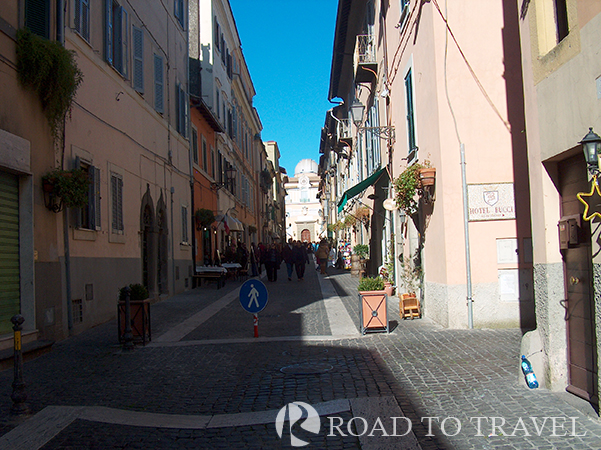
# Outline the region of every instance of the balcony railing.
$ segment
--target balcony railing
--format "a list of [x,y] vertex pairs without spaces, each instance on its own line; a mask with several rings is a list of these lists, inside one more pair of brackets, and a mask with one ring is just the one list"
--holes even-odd
[[365,64],[376,63],[375,38],[373,35],[359,35],[356,37],[355,58],[355,62],[358,64]]
[[376,46],[375,35],[357,35],[356,41],[354,61],[356,80],[360,82],[368,81],[377,71]]

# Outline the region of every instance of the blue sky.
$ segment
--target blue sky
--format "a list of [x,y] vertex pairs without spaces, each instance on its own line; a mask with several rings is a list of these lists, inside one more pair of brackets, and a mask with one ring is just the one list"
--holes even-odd
[[277,141],[281,154],[280,165],[286,168],[289,176],[293,176],[295,166],[301,159],[310,158],[319,163],[319,143],[326,112],[334,106],[327,100],[329,85],[334,31],[338,0],[307,0],[300,2],[285,0],[230,0],[245,58],[257,93],[253,101],[263,125],[262,141]]

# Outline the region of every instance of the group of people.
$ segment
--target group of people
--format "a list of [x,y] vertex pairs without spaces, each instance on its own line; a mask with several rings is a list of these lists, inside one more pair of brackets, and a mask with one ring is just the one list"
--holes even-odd
[[244,267],[248,267],[251,277],[260,276],[264,265],[268,281],[273,282],[277,281],[278,272],[283,261],[286,266],[288,280],[292,281],[293,273],[299,282],[304,280],[306,265],[313,260],[309,255],[314,254],[322,274],[324,275],[330,250],[328,243],[324,240],[319,243],[303,242],[290,238],[286,244],[273,243],[265,245],[261,241],[258,245],[252,242],[249,249],[244,242],[238,242],[237,247],[227,246],[224,255],[226,262],[238,262]]

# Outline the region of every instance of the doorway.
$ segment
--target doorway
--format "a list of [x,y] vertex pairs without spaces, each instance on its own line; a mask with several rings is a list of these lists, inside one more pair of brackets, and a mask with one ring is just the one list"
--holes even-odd
[[575,195],[580,192],[590,192],[590,185],[586,177],[586,166],[582,155],[578,155],[559,162],[559,183],[561,199],[561,211],[560,232],[568,233],[562,239],[562,254],[564,273],[565,299],[564,307],[567,333],[568,355],[568,391],[594,404],[598,404],[598,383],[597,350],[594,319],[592,254],[591,235],[591,223],[582,219],[584,206]]

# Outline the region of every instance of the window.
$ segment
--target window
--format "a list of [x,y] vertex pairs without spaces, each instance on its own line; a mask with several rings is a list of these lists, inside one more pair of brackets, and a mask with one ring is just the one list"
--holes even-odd
[[144,34],[142,29],[136,27],[132,27],[133,43],[133,86],[136,91],[140,93],[144,93],[144,74],[143,51]]
[[556,21],[557,43],[561,42],[569,33],[567,7],[566,0],[554,0],[555,14]]
[[24,5],[25,25],[31,32],[39,36],[49,39],[50,29],[50,0],[26,0]]
[[410,162],[417,157],[417,149],[415,131],[414,103],[413,94],[412,72],[410,69],[404,79],[405,83],[406,106],[407,122],[408,156],[408,162]]
[[77,227],[80,228],[92,230],[101,230],[101,224],[100,191],[100,169],[88,164],[81,163],[77,157],[76,165],[88,174],[90,181],[88,199],[88,204],[77,211]]
[[215,151],[213,147],[211,147],[211,176],[214,180],[215,176]]
[[220,109],[220,97],[219,88],[217,88],[216,93],[216,100],[215,105],[216,105],[215,109],[217,116],[218,120],[219,119],[221,118]]
[[123,234],[124,229],[123,214],[123,179],[121,175],[115,173],[111,173],[111,188],[112,210],[112,220],[111,227],[112,233],[119,234]]
[[202,156],[203,164],[203,168],[208,174],[208,161],[207,148],[207,144],[206,140],[204,136],[202,136]]
[[74,0],[74,14],[75,28],[76,32],[80,34],[86,41],[90,41],[90,32],[89,13],[90,9],[89,4],[89,0]]
[[188,243],[188,207],[186,206],[182,206],[181,208],[182,230],[182,239],[181,243],[186,244]]
[[105,0],[105,58],[122,76],[127,77],[128,45],[128,26],[128,16],[126,10],[114,0]]
[[185,28],[185,17],[184,0],[174,0],[174,14],[176,18],[182,27],[183,28]]
[[193,155],[193,162],[197,165],[199,161],[198,148],[198,134],[197,130],[193,126],[192,131],[192,140],[191,144]]
[[404,26],[408,19],[410,11],[410,0],[399,0],[400,2],[400,8],[401,12],[400,16],[399,23],[401,30],[403,26]]
[[220,27],[216,16],[214,19],[214,47],[218,50],[220,50]]
[[176,129],[183,137],[187,137],[188,104],[188,98],[186,93],[183,87],[180,83],[176,83],[176,91],[175,95],[176,107]]
[[164,113],[163,90],[163,59],[161,56],[154,54],[154,83],[155,87],[154,92],[155,97],[154,102],[154,106],[156,111],[160,113]]

